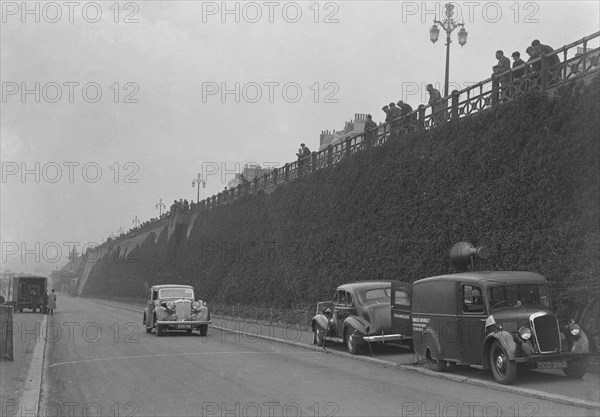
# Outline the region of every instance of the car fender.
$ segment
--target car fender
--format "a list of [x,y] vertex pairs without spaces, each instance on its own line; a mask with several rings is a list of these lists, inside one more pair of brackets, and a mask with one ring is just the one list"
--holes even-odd
[[327,331],[329,326],[329,320],[326,315],[320,314],[318,314],[312,318],[311,324],[313,331],[318,330]]
[[154,310],[157,320],[167,320],[171,319],[171,317],[166,308],[162,306],[157,306]]
[[[508,332],[504,331],[499,331],[488,334],[485,339],[484,344],[483,358],[489,358],[489,354],[492,343],[496,340],[500,342],[500,343],[507,353],[510,360],[514,360],[516,358],[518,349],[519,347],[512,334]],[[489,361],[483,360],[484,369],[488,369],[489,365]]]
[[368,333],[368,324],[364,320],[360,320],[358,317],[354,316],[348,316],[344,321],[343,328],[345,329],[350,328],[358,332],[363,335],[367,335]]

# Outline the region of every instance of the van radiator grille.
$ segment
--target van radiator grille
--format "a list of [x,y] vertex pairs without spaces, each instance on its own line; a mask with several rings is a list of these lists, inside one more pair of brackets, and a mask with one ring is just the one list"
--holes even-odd
[[540,352],[549,352],[560,351],[560,339],[557,321],[553,315],[543,315],[534,319],[535,332]]

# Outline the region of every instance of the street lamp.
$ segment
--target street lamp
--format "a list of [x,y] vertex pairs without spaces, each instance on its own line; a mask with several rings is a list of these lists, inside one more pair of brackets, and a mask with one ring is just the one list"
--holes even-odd
[[437,25],[439,24],[445,31],[447,35],[446,52],[445,81],[445,91],[444,96],[448,96],[449,80],[449,57],[451,40],[450,35],[457,27],[461,27],[458,33],[458,42],[462,47],[467,41],[467,32],[464,27],[464,23],[458,23],[453,19],[454,13],[454,5],[448,2],[445,6],[445,14],[446,18],[442,21],[434,20],[434,24],[430,29],[430,39],[433,44],[438,40],[440,31]]
[[206,185],[206,183],[202,178],[201,174],[199,172],[196,179],[193,179],[192,183],[192,187],[196,187],[197,185],[197,204],[199,204],[199,199],[200,183],[204,189]]
[[140,221],[136,215],[135,218],[133,220],[134,228],[138,226],[140,223]]
[[160,198],[158,204],[157,202],[155,208],[159,209],[159,219],[162,215],[162,209],[165,208],[166,208],[166,204],[163,203],[162,198]]

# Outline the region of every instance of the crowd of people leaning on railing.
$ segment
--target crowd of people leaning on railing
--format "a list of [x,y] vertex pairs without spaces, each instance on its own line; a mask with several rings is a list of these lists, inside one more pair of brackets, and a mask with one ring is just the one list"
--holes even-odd
[[[485,107],[492,101],[500,102],[509,100],[522,93],[554,85],[569,76],[563,66],[557,52],[550,46],[543,44],[537,38],[525,49],[529,57],[527,61],[522,60],[519,50],[511,54],[513,62],[500,50],[496,51],[495,57],[498,61],[492,68],[492,89],[496,88],[493,98],[488,96],[485,101]],[[364,131],[344,138],[344,140],[360,139],[368,145],[374,143],[378,137],[399,137],[402,125],[410,131],[425,126],[424,116],[427,105],[421,103],[416,110],[402,100],[384,106],[382,110],[385,114],[385,124],[379,125],[375,122],[370,114],[366,116]],[[169,211],[136,226],[120,236],[131,236],[141,230],[165,221],[172,223],[176,215],[192,212],[204,205],[204,201],[199,204],[181,199],[173,202]],[[450,97],[442,97],[441,93],[431,84],[427,84],[426,89],[429,95],[428,105],[431,109],[428,126],[434,126],[447,121],[449,116],[448,101],[452,98],[457,98],[461,92],[455,91]],[[309,168],[312,152],[303,142],[296,153],[298,174]],[[253,182],[240,174],[238,187],[248,188]],[[597,33],[563,49],[566,57],[566,49],[583,42],[583,49],[585,53],[587,40],[598,37]],[[572,74],[579,71],[580,62],[574,62],[569,70]],[[598,51],[594,50],[594,66],[598,65]],[[234,188],[229,189],[225,188],[224,196],[236,191]],[[491,80],[489,79],[475,85],[480,88]],[[468,93],[474,86],[461,91],[467,93],[468,99],[472,98]],[[215,195],[205,201],[215,201]]]

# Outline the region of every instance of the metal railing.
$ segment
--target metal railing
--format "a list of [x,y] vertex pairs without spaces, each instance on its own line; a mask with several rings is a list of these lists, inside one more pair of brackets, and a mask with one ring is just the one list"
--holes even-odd
[[[203,210],[230,203],[243,196],[250,195],[273,188],[279,184],[292,182],[323,169],[336,165],[345,158],[368,148],[381,146],[390,140],[418,130],[429,129],[442,125],[446,122],[468,116],[513,100],[519,96],[526,93],[546,91],[597,72],[599,67],[600,48],[588,49],[588,43],[592,40],[600,37],[600,31],[556,50],[552,53],[532,60],[523,65],[493,76],[467,88],[457,91],[435,103],[428,105],[422,105],[415,111],[371,130],[347,138],[307,157],[287,164],[247,183],[242,184],[201,201],[197,208]],[[558,56],[560,62],[551,64],[553,56]],[[575,48],[584,51],[571,56]]]

